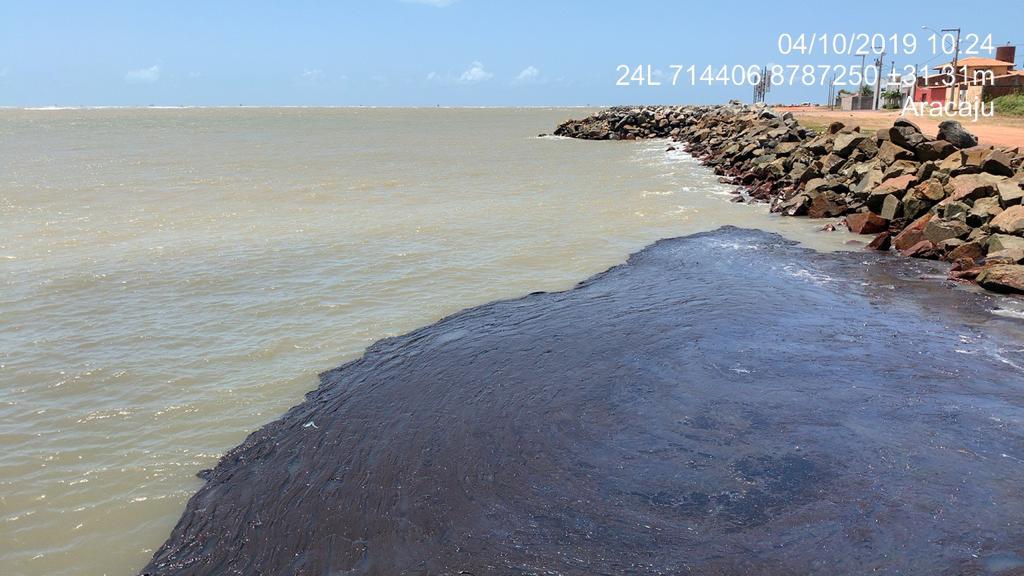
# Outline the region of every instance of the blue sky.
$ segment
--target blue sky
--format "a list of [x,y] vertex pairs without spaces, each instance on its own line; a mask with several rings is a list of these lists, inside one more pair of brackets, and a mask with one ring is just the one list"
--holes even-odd
[[[859,65],[859,56],[779,55],[777,41],[780,33],[914,33],[922,42],[917,55],[897,58],[899,66],[932,58],[921,25],[993,35],[994,43],[1024,42],[1024,15],[978,2],[860,2],[860,8],[793,2],[705,2],[635,1],[629,2],[449,0],[242,2],[67,2],[2,0],[0,11],[0,106],[97,105],[577,105],[680,102],[695,103],[751,98],[750,86],[692,85],[686,71],[670,86],[671,64],[703,66],[780,64]],[[823,101],[827,86],[776,86],[768,100],[777,102]],[[619,65],[650,65],[663,86],[616,86]]]

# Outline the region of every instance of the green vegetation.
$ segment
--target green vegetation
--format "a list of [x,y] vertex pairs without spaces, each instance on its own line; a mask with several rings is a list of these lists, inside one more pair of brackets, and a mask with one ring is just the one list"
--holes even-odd
[[884,101],[883,107],[887,109],[893,109],[900,108],[902,103],[903,94],[900,90],[894,89],[882,91],[881,95]]
[[1024,93],[1013,94],[1001,96],[992,100],[996,112],[1003,115],[1024,116]]

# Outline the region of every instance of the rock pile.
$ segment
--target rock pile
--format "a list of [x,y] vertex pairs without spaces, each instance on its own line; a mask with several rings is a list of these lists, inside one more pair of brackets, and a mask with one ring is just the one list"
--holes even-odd
[[845,224],[855,233],[876,235],[869,247],[884,250],[893,249],[906,256],[947,260],[952,263],[951,278],[977,281],[983,288],[1024,294],[1024,153],[1019,149],[1009,150],[977,145],[977,139],[955,121],[943,122],[936,138],[927,137],[913,122],[900,118],[889,128],[868,132],[836,121],[820,134],[801,126],[791,114],[780,114],[763,105],[750,106],[733,102],[719,106],[694,106],[614,107],[580,120],[571,120],[557,127],[556,135],[599,140],[625,140],[641,138],[670,138],[684,143],[687,151],[715,170],[723,182],[739,185],[736,196],[745,201],[769,202],[773,211],[784,215],[823,218],[845,217]]

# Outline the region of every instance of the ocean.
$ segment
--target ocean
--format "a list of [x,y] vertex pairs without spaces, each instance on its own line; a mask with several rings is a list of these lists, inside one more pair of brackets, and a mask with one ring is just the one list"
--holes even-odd
[[0,110],[0,403],[0,565],[6,575],[134,574],[166,538],[188,499],[203,483],[195,476],[254,430],[279,416],[317,385],[317,374],[358,357],[369,344],[423,326],[466,307],[534,292],[567,289],[657,240],[732,225],[774,231],[818,250],[856,249],[845,232],[820,232],[823,222],[772,216],[765,207],[731,203],[728,186],[683,152],[666,152],[666,141],[591,142],[539,136],[566,119],[589,112],[581,109],[114,109]]

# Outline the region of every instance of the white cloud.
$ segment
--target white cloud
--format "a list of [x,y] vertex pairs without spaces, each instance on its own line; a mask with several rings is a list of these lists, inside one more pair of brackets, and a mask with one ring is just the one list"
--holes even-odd
[[320,69],[304,69],[300,76],[304,80],[311,82],[317,82],[325,78],[325,73]]
[[156,83],[160,77],[160,69],[159,65],[154,65],[150,67],[127,71],[124,77],[125,82],[132,84],[150,83]]
[[471,63],[470,67],[461,74],[459,78],[459,83],[472,84],[482,82],[488,80],[493,77],[493,74],[487,71],[482,63],[478,61],[475,61]]
[[515,81],[521,83],[529,82],[535,80],[539,77],[540,73],[539,69],[531,65],[524,69],[516,76]]
[[456,0],[401,0],[401,2],[406,3],[418,4],[427,5],[439,8],[444,8],[450,6],[455,3]]
[[470,85],[484,82],[493,78],[494,74],[486,70],[485,66],[479,61],[473,61],[466,70],[460,73],[448,71],[444,73],[439,73],[435,71],[430,72],[425,76],[426,81],[444,85]]

